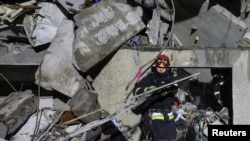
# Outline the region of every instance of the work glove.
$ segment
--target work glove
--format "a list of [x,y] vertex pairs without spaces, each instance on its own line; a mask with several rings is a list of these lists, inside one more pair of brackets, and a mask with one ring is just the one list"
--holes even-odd
[[156,88],[156,86],[152,85],[148,87],[146,87],[142,88],[144,87],[140,87],[134,90],[134,92],[133,92],[135,97],[137,98],[135,99],[138,99],[140,94],[150,91]]
[[178,91],[178,85],[176,84],[177,85],[173,84],[175,85],[167,86],[167,87],[162,89],[161,92],[161,96],[165,96],[169,94],[176,94]]
[[223,101],[221,100],[217,100],[218,104],[222,107],[223,107]]
[[144,88],[144,92],[150,91],[157,88],[155,87],[157,86],[152,85],[151,86]]

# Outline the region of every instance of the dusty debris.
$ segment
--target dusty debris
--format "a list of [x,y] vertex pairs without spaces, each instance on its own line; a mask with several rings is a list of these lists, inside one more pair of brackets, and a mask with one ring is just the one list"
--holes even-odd
[[[65,111],[61,117],[60,118],[59,124],[65,124],[67,122],[72,120],[76,118],[76,117],[72,111]],[[78,124],[81,122],[79,120],[75,120],[69,123],[67,124],[70,125]]]
[[85,8],[86,8],[86,5],[87,1],[90,5],[91,2],[88,0],[59,0],[58,3],[70,14],[75,14],[79,12],[81,10]]
[[154,9],[153,11],[153,15],[151,20],[150,21],[148,25],[148,31],[145,32],[147,33],[149,38],[149,42],[153,45],[157,45],[158,43],[159,28],[160,24],[160,17],[157,9]]
[[32,30],[31,40],[32,40],[31,44],[35,47],[50,43],[53,39],[55,36],[57,32],[57,30],[64,19],[66,19],[66,17],[58,7],[57,5],[53,3],[43,2],[39,2],[38,5],[39,6],[43,8],[39,9],[38,14],[36,20],[36,25],[33,31]]
[[31,10],[38,9],[42,8],[40,7],[38,7],[32,4],[34,4],[37,2],[34,0],[32,0],[28,2],[25,2],[13,5],[8,4],[4,4],[0,5],[0,15],[2,15],[1,18],[0,24],[3,24],[7,22],[7,23],[11,23],[18,18],[18,17]]
[[12,25],[6,26],[8,25],[4,25],[0,27],[0,40],[6,41],[11,42],[9,41],[14,42],[29,43],[29,41],[26,33],[24,28],[25,28],[24,26],[20,25],[16,25],[10,26]]
[[[75,94],[69,102],[69,106],[70,106],[73,113],[78,117],[80,117],[84,115],[87,115],[88,113],[93,113],[91,114],[88,116],[83,117],[80,120],[84,123],[88,123],[92,121],[101,119],[101,111],[102,111],[97,98],[98,94],[99,93],[89,91],[84,88],[82,88]],[[94,113],[91,112],[96,112]]]
[[[43,138],[55,140],[67,133],[72,133],[72,130],[76,130],[85,126],[78,123],[88,123],[108,116],[110,114],[104,115],[100,111],[94,114],[90,114],[94,111],[102,108],[97,98],[98,94],[93,90],[90,91],[83,88],[85,85],[85,73],[83,77],[74,67],[81,71],[86,72],[113,52],[120,48],[122,44],[133,37],[144,29],[148,21],[143,23],[141,19],[144,12],[140,7],[133,7],[123,3],[108,3],[104,0],[95,4],[80,0],[70,1],[63,0],[53,3],[49,3],[52,1],[39,2],[32,0],[29,4],[23,5],[5,5],[6,7],[0,9],[1,13],[1,18],[14,26],[5,26],[1,27],[1,40],[4,42],[14,42],[18,48],[12,49],[13,43],[8,45],[1,43],[1,51],[3,50],[9,54],[1,53],[1,62],[6,62],[15,57],[19,61],[35,62],[32,60],[21,59],[18,55],[32,49],[26,45],[29,44],[36,49],[42,47],[42,50],[49,48],[48,51],[43,59],[38,58],[35,64],[40,66],[36,75],[36,83],[47,89],[50,90],[56,90],[65,95],[72,100],[70,104],[73,115],[69,119],[60,122],[60,124],[70,122],[78,125],[63,128],[55,123],[50,126],[46,132],[42,131],[43,135],[39,136],[39,140]],[[153,15],[151,21],[156,22],[151,29],[152,32],[145,36],[143,31],[142,35],[139,35],[140,44],[136,44],[139,47],[146,45],[164,45],[165,38],[170,38],[175,40],[174,46],[181,47],[189,42],[185,40],[186,36],[173,33],[167,34],[170,28],[173,28],[172,21],[172,10],[163,0],[159,0],[154,8],[155,3],[151,1],[136,0],[140,6],[145,7],[149,10],[156,11]],[[195,41],[197,37],[201,37],[198,43],[202,43],[207,36],[198,36],[199,31],[203,31],[199,24],[199,30],[191,34],[196,37],[189,40]],[[4,138],[8,133],[8,126],[0,122],[1,133],[0,137]],[[55,3],[60,4],[71,15],[64,15]],[[21,26],[14,24],[18,18],[25,16],[25,20]],[[23,130],[30,124],[28,122],[19,133],[12,138],[21,139],[20,134],[24,134]],[[183,65],[191,65],[196,61],[191,57],[186,57],[191,59],[191,61],[183,61]],[[229,19],[232,15],[227,12],[217,11],[219,13]],[[72,137],[74,139],[86,139],[86,134]],[[94,132],[92,137],[98,136],[101,132],[99,127]],[[182,55],[184,54],[171,55],[173,63],[179,61],[174,56]],[[30,15],[26,14],[27,10],[37,11]],[[232,20],[234,24],[239,22],[234,16]],[[245,26],[241,21],[239,25],[245,31]],[[175,33],[182,33],[183,28],[179,28]],[[249,42],[246,38],[247,45],[243,44],[239,45],[240,47],[244,46],[248,46]],[[194,28],[186,27],[188,33]],[[32,53],[28,52],[22,56],[27,56]],[[6,10],[10,17],[6,18]],[[17,131],[15,126],[9,131],[13,130]],[[28,139],[33,135],[30,131]],[[152,41],[152,36],[157,39]],[[35,114],[31,117],[34,121]],[[210,45],[210,41],[204,41]],[[26,43],[20,45],[15,43]],[[213,15],[209,17],[213,20]],[[65,26],[66,22],[70,26]],[[39,65],[41,59],[43,63]],[[66,109],[61,108],[61,112]],[[37,56],[32,54],[35,59]],[[57,117],[52,119],[56,119],[62,116]],[[91,132],[90,130],[83,133]],[[221,45],[221,41],[217,44]],[[43,127],[48,126],[48,123]],[[28,140],[25,136],[25,140]]]
[[[65,19],[61,24],[57,32],[57,34],[50,46],[48,50],[50,53],[46,54],[42,63],[39,69],[37,70],[36,75],[36,84],[40,84],[43,87],[49,90],[56,90],[68,96],[69,97],[73,97],[78,90],[82,87],[84,86],[84,80],[82,77],[76,70],[72,65],[72,49],[74,37],[73,30],[74,26],[72,21],[68,20]],[[67,40],[64,39],[66,38]]]
[[33,95],[32,91],[28,90],[27,90],[23,92],[15,92],[11,93],[8,97],[7,96],[1,105],[0,106],[0,112],[1,118],[0,122],[6,126],[6,127],[2,127],[4,132],[6,128],[7,126],[8,130],[7,134],[3,135],[3,138],[8,135],[11,135],[17,131],[21,126],[25,124],[25,122],[29,117],[32,114],[36,111],[36,108],[34,102]]
[[250,33],[249,32],[245,34],[240,42],[239,42],[237,47],[250,47]]
[[[130,38],[146,27],[141,18],[143,13],[142,9],[139,7],[132,7],[126,4],[120,3],[109,3],[105,1],[102,1],[90,7],[83,10],[74,16],[74,18],[77,28],[75,36],[73,53],[74,55],[74,65],[80,70],[84,72],[88,71],[89,69],[115,51],[125,42]],[[124,36],[118,36],[122,34]]]
[[12,141],[18,141],[23,140],[30,141],[37,135],[38,135],[46,129],[52,122],[56,117],[56,113],[58,113],[52,109],[43,109],[38,112],[40,113],[35,113],[29,117],[29,118],[19,131],[9,139]]

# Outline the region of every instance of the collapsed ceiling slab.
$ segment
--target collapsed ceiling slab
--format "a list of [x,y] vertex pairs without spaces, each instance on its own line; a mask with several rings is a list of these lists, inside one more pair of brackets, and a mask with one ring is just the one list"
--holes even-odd
[[122,3],[110,3],[103,1],[100,2],[90,7],[83,10],[74,16],[75,21],[78,28],[76,31],[76,36],[74,44],[74,51],[73,49],[74,57],[74,65],[81,71],[85,72],[102,60],[111,53],[120,47],[123,43],[146,27],[141,18],[142,16],[142,10],[139,6],[134,8],[126,4]]
[[45,49],[45,51],[38,52],[40,53],[35,52],[31,45],[23,44],[11,43],[9,44],[0,42],[0,63],[2,65],[39,65],[43,59],[44,55],[48,53]]
[[58,30],[56,35],[50,45],[48,49],[50,53],[46,54],[43,61],[41,65],[36,72],[35,76],[36,80],[36,84],[40,85],[46,89],[49,90],[56,90],[70,97],[74,96],[75,93],[83,86],[84,86],[84,80],[74,68],[72,64],[72,49],[74,37],[74,25],[72,21],[64,19],[62,23]]

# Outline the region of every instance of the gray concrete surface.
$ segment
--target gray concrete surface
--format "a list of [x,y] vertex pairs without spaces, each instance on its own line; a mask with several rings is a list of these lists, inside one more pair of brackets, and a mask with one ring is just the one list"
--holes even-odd
[[96,4],[83,10],[74,16],[75,23],[78,28],[76,29],[73,51],[74,56],[73,61],[74,65],[80,70],[84,72],[88,71],[92,67],[99,62],[118,49],[122,44],[145,28],[145,24],[143,23],[142,18],[143,12],[141,7],[133,7],[129,5],[122,3],[110,3],[107,1],[102,1]]
[[74,25],[72,21],[64,19],[62,23],[58,30],[56,35],[51,44],[48,50],[50,53],[46,54],[43,61],[40,66],[36,72],[35,77],[36,79],[35,84],[40,85],[44,88],[48,90],[56,90],[70,97],[73,97],[78,90],[84,86],[84,79],[80,75],[75,69],[72,64],[72,48],[74,39],[74,35],[73,31]]
[[[208,0],[202,3],[195,1],[189,1],[191,0],[176,4],[176,14],[177,12],[176,18],[178,19],[182,17],[181,21],[177,21],[174,27],[174,31],[176,35],[179,39],[182,44],[186,47],[191,47],[195,46],[200,47],[233,47],[237,46],[237,42],[240,40],[247,30],[247,25],[242,21],[225,8],[217,4],[211,7]],[[196,27],[196,31],[192,32],[192,28]],[[194,42],[197,37],[198,39],[197,43]],[[193,14],[197,12],[197,15]]]

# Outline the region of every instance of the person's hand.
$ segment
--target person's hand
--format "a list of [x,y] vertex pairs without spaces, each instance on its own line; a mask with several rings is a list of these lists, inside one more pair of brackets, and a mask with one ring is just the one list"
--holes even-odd
[[149,91],[157,88],[155,87],[157,86],[152,85],[152,86],[147,87],[147,91]]
[[178,92],[178,85],[177,85],[173,84],[175,85],[167,86],[167,87],[162,89],[161,92],[161,96],[166,96],[168,94],[174,94]]
[[221,100],[217,100],[218,104],[223,107],[223,101]]

